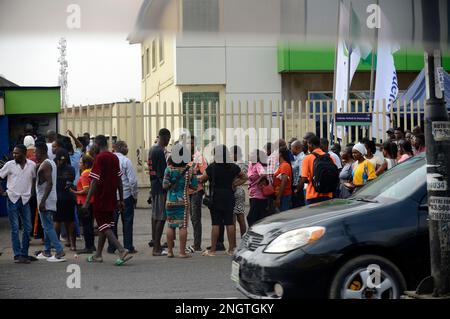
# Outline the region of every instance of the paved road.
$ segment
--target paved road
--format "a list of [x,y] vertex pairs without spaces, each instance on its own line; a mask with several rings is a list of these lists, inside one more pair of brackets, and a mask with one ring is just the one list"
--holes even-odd
[[[138,252],[132,260],[126,266],[118,267],[113,265],[116,256],[105,253],[103,264],[88,264],[85,260],[85,254],[76,258],[73,252],[66,251],[68,260],[64,263],[49,263],[45,261],[39,261],[26,265],[13,263],[11,247],[9,236],[9,226],[7,218],[0,218],[0,250],[3,254],[0,258],[0,298],[171,298],[175,299],[186,298],[243,298],[230,280],[231,258],[220,253],[215,257],[203,257],[198,253],[191,258],[187,259],[160,257],[153,257],[147,245],[150,235],[150,220],[149,209],[137,209],[135,220],[135,245]],[[68,289],[66,284],[67,278],[71,274],[65,271],[70,264],[76,264],[80,266],[81,274],[81,288]],[[209,244],[210,232],[210,220],[208,212],[204,209],[203,216],[203,229],[204,233],[203,248]],[[33,240],[29,253],[42,248],[38,240]],[[192,229],[190,226],[188,240],[192,244]],[[80,247],[84,243],[78,241]]]

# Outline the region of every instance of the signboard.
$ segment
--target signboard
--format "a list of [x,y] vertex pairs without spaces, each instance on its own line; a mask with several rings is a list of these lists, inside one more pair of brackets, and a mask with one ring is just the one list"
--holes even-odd
[[372,124],[372,113],[336,113],[335,116],[335,122],[337,126],[371,126]]
[[20,87],[16,88],[5,88],[5,112],[7,115],[26,114],[43,114],[60,113],[60,108],[61,100],[59,87],[50,88],[40,87],[35,88],[33,87]]
[[450,122],[446,121],[435,121],[433,122],[432,123],[432,134],[434,138],[435,141],[446,141],[450,140]]
[[445,180],[443,175],[436,173],[428,173],[427,176],[427,189],[430,191],[447,191],[448,189],[447,181]]
[[429,199],[429,212],[430,218],[431,220],[442,221],[450,221],[450,198],[445,197],[441,197],[431,196]]

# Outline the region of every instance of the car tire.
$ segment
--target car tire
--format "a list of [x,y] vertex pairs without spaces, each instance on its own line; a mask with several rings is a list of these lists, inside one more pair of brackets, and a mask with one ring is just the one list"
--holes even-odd
[[[362,255],[346,262],[336,273],[330,285],[329,296],[330,299],[399,299],[406,289],[406,282],[401,272],[397,266],[387,259],[383,257],[375,255]],[[369,265],[374,265],[369,270]],[[379,271],[376,270],[378,265]]]

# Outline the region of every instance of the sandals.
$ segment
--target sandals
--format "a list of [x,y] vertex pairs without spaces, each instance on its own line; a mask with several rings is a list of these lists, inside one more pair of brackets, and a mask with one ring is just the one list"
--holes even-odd
[[168,253],[167,256],[169,258],[174,258],[174,254],[172,253]]
[[117,266],[121,266],[125,264],[128,261],[134,257],[129,255],[129,251],[127,250],[126,250],[123,256],[124,257],[119,258],[115,261],[115,265]]
[[209,250],[205,250],[202,254],[202,256],[213,257],[217,256],[216,255],[215,253],[211,253]]
[[92,263],[99,263],[103,262],[103,259],[101,258],[97,258],[93,255],[92,255],[87,258],[87,262]]
[[177,256],[180,258],[190,258],[193,256],[190,254],[185,254],[181,255],[181,254]]

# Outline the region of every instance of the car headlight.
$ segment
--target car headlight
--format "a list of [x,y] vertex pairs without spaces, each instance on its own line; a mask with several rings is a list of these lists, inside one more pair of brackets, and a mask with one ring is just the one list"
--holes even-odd
[[288,252],[301,247],[312,243],[316,241],[320,238],[325,234],[325,227],[317,226],[312,226],[314,227],[309,227],[292,230],[282,234],[272,241],[266,248],[263,252],[270,253],[283,253]]

